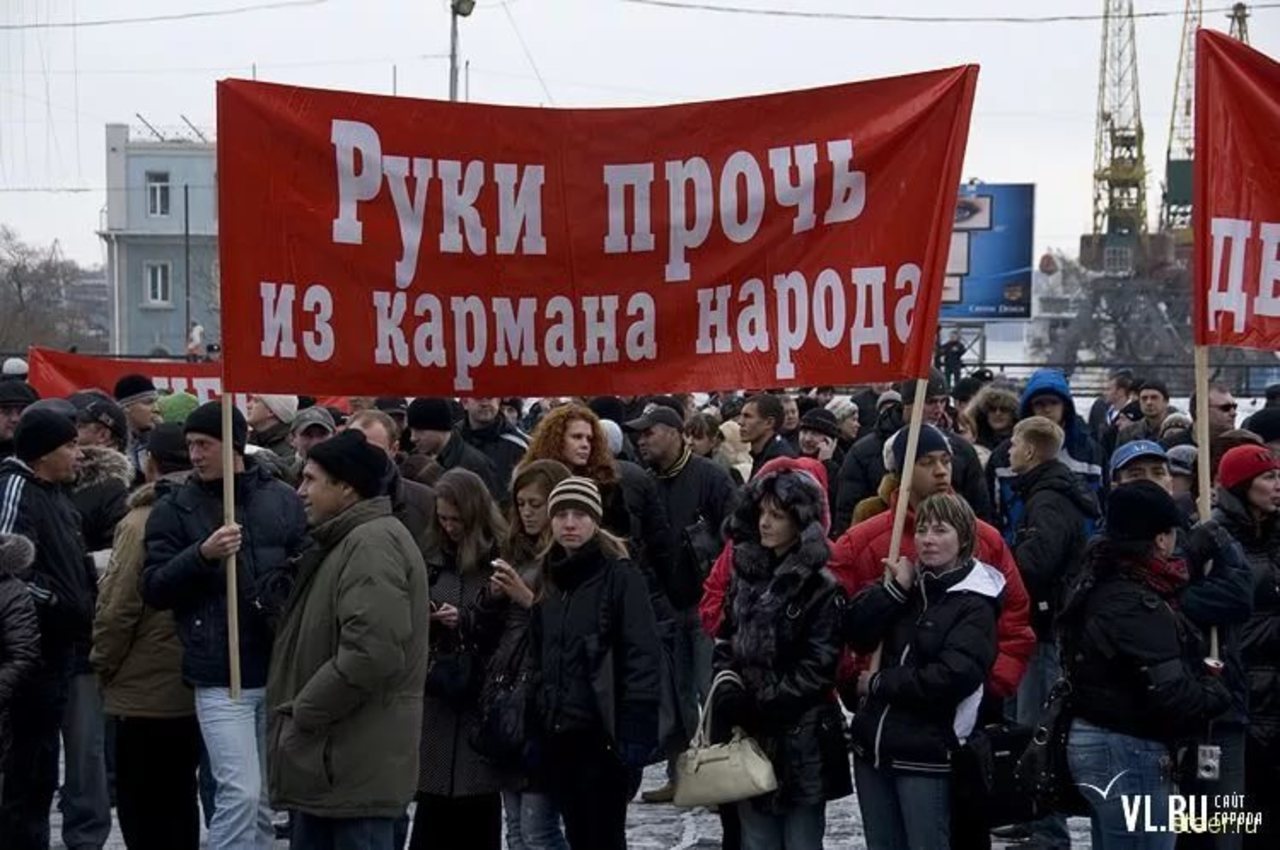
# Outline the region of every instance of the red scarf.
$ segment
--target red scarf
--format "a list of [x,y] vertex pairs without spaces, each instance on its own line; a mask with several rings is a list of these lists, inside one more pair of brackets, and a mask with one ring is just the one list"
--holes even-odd
[[1189,569],[1185,560],[1180,558],[1166,558],[1154,557],[1144,562],[1133,562],[1128,567],[1134,576],[1171,604],[1176,605],[1176,596],[1189,582]]

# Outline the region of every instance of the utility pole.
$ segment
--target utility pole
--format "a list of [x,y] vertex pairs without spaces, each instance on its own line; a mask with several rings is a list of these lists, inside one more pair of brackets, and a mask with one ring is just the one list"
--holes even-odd
[[183,347],[185,351],[188,346],[191,330],[191,320],[192,292],[190,270],[190,237],[189,204],[189,185],[184,183],[183,190],[183,229],[184,263],[185,315],[185,322],[183,330]]
[[459,85],[458,49],[458,21],[460,17],[469,17],[474,10],[475,6],[475,0],[451,0],[450,7],[451,16],[450,49],[449,94],[450,101],[457,101]]

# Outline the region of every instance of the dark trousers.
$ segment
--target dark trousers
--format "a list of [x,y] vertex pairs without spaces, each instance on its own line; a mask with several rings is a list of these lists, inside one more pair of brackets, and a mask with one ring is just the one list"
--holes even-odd
[[50,811],[53,797],[58,784],[60,724],[67,701],[71,674],[70,657],[46,659],[37,672],[16,694],[10,707],[11,745],[2,771],[5,778],[0,806],[0,848],[7,850],[48,850],[50,842]]
[[600,739],[594,736],[565,735],[550,739],[547,749],[547,788],[562,814],[566,838],[572,850],[626,850],[626,813],[631,794],[632,772],[626,769]]
[[1251,740],[1246,743],[1246,782],[1247,794],[1245,810],[1261,814],[1261,823],[1256,833],[1244,835],[1243,845],[1246,850],[1271,850],[1280,844],[1280,753],[1261,747]]
[[117,814],[124,839],[129,850],[198,850],[200,835],[200,817],[197,802],[197,772],[200,755],[200,729],[193,714],[188,717],[168,718],[116,717]]
[[[1212,781],[1188,780],[1181,783],[1180,792],[1187,795],[1207,795],[1211,802],[1218,797],[1229,797],[1243,794],[1246,788],[1245,775],[1245,728],[1241,725],[1226,723],[1214,723],[1208,742],[1221,747],[1220,779]],[[1243,843],[1244,833],[1231,831],[1217,834],[1182,833],[1177,837],[1177,850],[1241,850]],[[1221,812],[1231,811],[1227,805],[1216,807]],[[1249,806],[1240,807],[1247,811]]]
[[409,850],[500,850],[501,844],[502,806],[500,793],[458,797],[446,797],[420,793],[414,819]]
[[732,804],[718,806],[718,812],[722,830],[722,839],[721,844],[722,850],[741,850],[741,822],[739,817],[737,805]]
[[293,812],[290,850],[393,850],[394,818],[326,818],[300,812]]

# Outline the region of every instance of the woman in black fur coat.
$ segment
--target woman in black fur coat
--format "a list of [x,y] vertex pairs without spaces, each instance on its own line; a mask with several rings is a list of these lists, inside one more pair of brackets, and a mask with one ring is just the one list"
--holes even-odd
[[844,594],[826,567],[829,551],[823,519],[825,496],[817,482],[805,472],[784,470],[757,476],[746,489],[743,501],[724,527],[733,544],[733,571],[715,651],[715,671],[732,670],[742,679],[743,687],[720,685],[714,710],[715,738],[723,740],[732,726],[740,726],[768,753],[779,783],[776,791],[739,804],[743,847],[755,850],[815,850],[823,846],[826,802],[852,793],[842,716],[833,690],[841,647],[839,633]]

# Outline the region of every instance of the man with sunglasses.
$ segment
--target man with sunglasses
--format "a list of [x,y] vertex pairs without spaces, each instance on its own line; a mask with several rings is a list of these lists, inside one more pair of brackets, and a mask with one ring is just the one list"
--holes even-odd
[[[1238,410],[1238,404],[1229,388],[1223,384],[1215,382],[1210,384],[1208,399],[1209,408],[1208,415],[1210,438],[1210,443],[1224,432],[1234,429]],[[1197,396],[1193,394],[1190,400],[1191,413],[1193,417],[1198,415]]]

